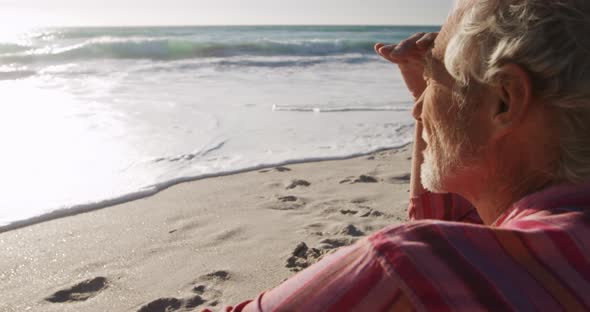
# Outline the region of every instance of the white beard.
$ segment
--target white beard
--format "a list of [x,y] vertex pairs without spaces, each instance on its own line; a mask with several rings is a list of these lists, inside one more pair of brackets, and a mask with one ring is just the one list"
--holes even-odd
[[[445,175],[442,164],[443,164],[443,160],[440,158],[444,155],[434,155],[435,150],[434,146],[429,146],[423,153],[424,160],[421,166],[421,177],[422,186],[426,189],[434,193],[443,193],[447,192],[443,189],[443,178]],[[428,134],[426,128],[423,128],[422,134],[422,138],[424,142],[428,145],[430,136]]]
[[442,183],[442,179],[444,175],[443,171],[441,167],[437,162],[437,157],[431,154],[432,149],[428,149],[423,154],[424,158],[424,162],[421,166],[421,181],[424,188],[432,192],[437,193],[443,193],[447,192],[443,189]]

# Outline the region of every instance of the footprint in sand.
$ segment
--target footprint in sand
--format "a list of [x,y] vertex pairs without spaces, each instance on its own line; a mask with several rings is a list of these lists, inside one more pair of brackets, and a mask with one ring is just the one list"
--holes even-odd
[[321,260],[326,255],[331,253],[337,249],[337,248],[350,245],[356,242],[356,238],[329,238],[321,241],[319,248],[310,248],[303,242],[299,243],[293,251],[290,257],[287,259],[285,267],[290,269],[293,272],[298,272]]
[[304,206],[306,203],[304,199],[294,196],[291,195],[287,196],[278,196],[275,202],[270,203],[268,208],[274,210],[295,210],[300,208]]
[[304,187],[308,187],[312,184],[311,183],[305,180],[295,179],[297,180],[293,180],[286,188],[288,190],[296,188],[300,186]]
[[[208,302],[199,295],[194,295],[183,299],[171,298],[161,298],[153,301],[141,307],[137,312],[161,312],[184,311],[189,311],[194,309]],[[213,304],[209,303],[209,306],[214,306]],[[218,303],[215,299],[215,305]]]
[[368,175],[361,175],[357,178],[353,177],[347,177],[339,182],[341,184],[347,183],[351,184],[362,183],[377,183],[378,181],[376,178]]
[[160,298],[149,303],[141,307],[137,312],[163,312],[176,311],[180,309],[183,305],[183,301],[175,298]]
[[299,199],[295,196],[282,196],[278,197],[278,200],[282,202],[294,202],[298,200]]
[[293,251],[291,255],[288,259],[285,267],[290,269],[293,272],[298,272],[308,267],[312,264],[318,261],[323,256],[324,252],[316,248],[309,248],[304,242],[300,242]]
[[222,281],[226,281],[230,279],[231,278],[231,274],[229,272],[221,270],[222,271],[217,271],[201,276],[201,279],[208,281],[218,281],[216,282]]
[[359,212],[357,210],[347,209],[341,209],[340,212],[341,214],[346,215],[355,215]]
[[203,304],[207,302],[207,301],[202,298],[201,296],[197,295],[185,300],[184,308],[188,310],[190,310],[202,305]]
[[353,181],[355,177],[354,176],[351,176],[347,177],[339,182],[340,184],[349,183]]
[[219,270],[202,276],[197,279],[194,283],[195,286],[192,287],[192,292],[198,295],[200,295],[208,299],[203,303],[210,307],[214,307],[218,305],[222,292],[213,287],[209,286],[211,285],[215,286],[228,281],[232,278],[232,274],[230,272],[223,270]]
[[104,277],[95,277],[95,278],[86,280],[79,283],[67,289],[61,290],[53,294],[52,296],[45,298],[45,300],[54,303],[62,303],[84,301],[89,299],[97,295],[103,290],[108,287],[108,279]]
[[360,176],[351,183],[377,183],[378,181],[376,178],[368,175],[362,175]]
[[355,226],[351,224],[350,224],[346,226],[341,230],[340,230],[338,234],[342,235],[346,235],[355,237],[364,236],[365,234],[364,232],[359,229]]
[[411,178],[411,174],[409,173],[391,177],[387,179],[389,183],[396,184],[404,184],[409,183]]
[[[215,284],[227,281],[231,278],[231,274],[227,271],[221,271],[217,271],[201,276],[191,284],[191,294],[183,298],[160,298],[146,304],[139,308],[138,312],[162,312],[185,311],[190,311],[195,309],[198,307],[216,307],[219,303],[219,299],[222,293],[214,288],[207,285],[205,285],[207,282]],[[206,283],[202,284],[203,280]]]

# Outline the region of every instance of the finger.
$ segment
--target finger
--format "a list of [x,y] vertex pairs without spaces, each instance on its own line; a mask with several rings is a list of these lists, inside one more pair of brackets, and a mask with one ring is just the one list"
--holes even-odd
[[396,45],[394,44],[390,44],[392,45],[385,45],[379,48],[379,49],[378,53],[383,56],[386,57],[388,57],[392,52],[395,49]]
[[434,32],[432,33],[428,33],[423,36],[418,40],[416,41],[416,45],[419,49],[424,50],[430,47],[434,42],[438,35],[438,32]]
[[415,45],[415,43],[428,34],[424,32],[420,32],[412,35],[406,39],[401,42],[403,42],[407,45]]
[[382,43],[377,43],[374,48],[377,54],[386,59],[390,61],[392,61],[390,58],[391,51],[395,48],[395,45],[386,45]]
[[396,62],[395,59],[401,59],[412,56],[412,52],[416,50],[416,42],[422,38],[427,33],[421,32],[414,34],[408,38],[396,45],[385,45],[381,43],[377,43],[375,46],[375,51],[383,57],[391,61]]
[[382,45],[384,46],[380,46],[377,52],[380,56],[391,62],[395,63],[399,63],[400,59],[394,55],[392,51],[395,49],[396,45]]
[[421,38],[417,40],[418,42],[423,41],[430,41],[435,40],[439,33],[437,32],[432,32],[424,34]]
[[384,46],[386,45],[382,43],[377,43],[374,45],[374,49],[377,54],[380,54],[379,50]]
[[416,50],[416,42],[423,37],[427,33],[421,32],[419,33],[413,34],[413,35],[399,43],[395,50],[394,51],[395,54],[402,57],[411,52]]
[[416,33],[412,35],[408,38],[406,40],[416,41],[423,37],[423,36],[427,34],[426,32],[420,32]]
[[394,63],[399,64],[405,64],[414,62],[421,63],[423,56],[423,52],[419,51],[420,50],[415,49],[408,51],[401,49],[401,50],[397,48],[397,45],[391,45],[389,46],[383,46],[380,50],[382,57]]

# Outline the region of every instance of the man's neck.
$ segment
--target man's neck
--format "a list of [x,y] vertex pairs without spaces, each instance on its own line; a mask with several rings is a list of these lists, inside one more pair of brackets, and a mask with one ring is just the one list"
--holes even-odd
[[464,180],[456,189],[461,190],[460,194],[472,203],[485,224],[491,224],[518,201],[527,196],[553,185],[559,184],[555,175],[559,161],[559,142],[552,134],[555,129],[539,129],[537,124],[552,124],[541,118],[546,115],[535,114],[528,122],[518,129],[520,133],[514,133],[486,149],[478,151],[475,158],[480,160],[473,164],[472,171],[465,176],[471,177]]
[[[466,190],[460,194],[468,200],[475,206],[478,213],[485,224],[490,225],[522,198],[556,184],[545,171],[533,170],[522,163],[517,165],[494,170],[489,174],[482,176],[475,177],[465,184],[462,189]],[[490,166],[489,168],[499,168],[496,166]]]

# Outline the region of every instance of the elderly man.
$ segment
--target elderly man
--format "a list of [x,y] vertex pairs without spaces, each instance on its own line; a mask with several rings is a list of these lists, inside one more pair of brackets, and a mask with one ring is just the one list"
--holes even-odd
[[234,311],[321,311],[490,310],[494,311],[515,310],[577,311],[590,310],[590,125],[590,2],[586,0],[480,0],[460,2],[439,34],[417,34],[397,45],[376,44],[378,54],[399,66],[408,87],[417,99],[414,114],[417,121],[410,207],[409,214],[414,221],[401,226],[388,227],[353,245],[342,249],[254,300],[235,306]]

